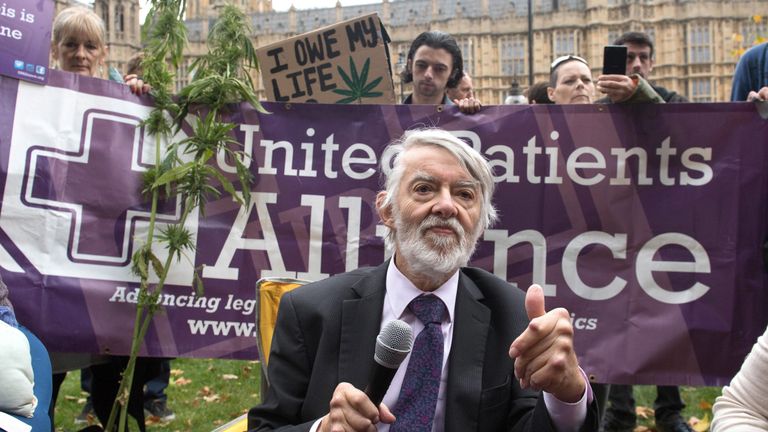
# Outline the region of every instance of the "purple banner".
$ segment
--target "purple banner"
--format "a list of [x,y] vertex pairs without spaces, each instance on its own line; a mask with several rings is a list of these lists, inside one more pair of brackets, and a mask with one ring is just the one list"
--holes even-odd
[[[726,384],[768,321],[766,280],[761,249],[767,230],[768,162],[768,121],[760,119],[752,103],[621,106],[489,106],[473,117],[429,106],[268,104],[266,116],[244,105],[233,114],[237,138],[251,157],[250,168],[255,178],[252,206],[242,209],[228,197],[207,203],[205,217],[193,213],[188,222],[198,248],[177,262],[162,297],[163,311],[154,320],[143,353],[161,356],[257,358],[254,319],[255,282],[262,276],[284,276],[315,280],[362,266],[378,265],[386,258],[373,198],[380,187],[377,163],[389,157],[382,149],[408,129],[435,125],[454,132],[487,156],[495,169],[501,222],[483,234],[473,263],[525,289],[533,281],[545,287],[548,308],[564,306],[572,313],[578,351],[584,369],[599,382],[710,385]],[[138,196],[142,172],[154,162],[155,139],[136,127],[149,111],[149,99],[135,97],[122,85],[55,71],[46,88],[0,77],[0,96],[5,102],[0,109],[0,246],[0,265],[20,319],[43,339],[50,350],[126,353],[132,328],[138,281],[130,272],[130,256],[147,229],[148,204]],[[177,200],[170,200],[161,211],[160,223],[175,220],[181,212]],[[203,265],[204,294],[193,292],[193,269]],[[215,163],[234,174],[234,166],[222,156]]]
[[51,33],[51,27],[55,6],[54,0],[3,0],[0,6],[0,75],[3,75],[44,85],[48,79]]

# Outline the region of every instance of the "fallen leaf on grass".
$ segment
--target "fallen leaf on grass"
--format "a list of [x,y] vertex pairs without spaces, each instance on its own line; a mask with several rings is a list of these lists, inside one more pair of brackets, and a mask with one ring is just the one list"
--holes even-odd
[[701,400],[698,405],[700,409],[705,410],[711,410],[712,408],[712,403],[709,401],[705,400]]
[[189,384],[193,381],[191,379],[180,377],[173,381],[174,384],[178,386],[184,386]]
[[236,375],[232,374],[223,374],[222,377],[223,380],[236,380],[240,378]]
[[213,394],[209,396],[204,396],[203,399],[207,402],[214,402],[219,400],[220,398],[221,397],[217,394]]
[[644,419],[648,419],[650,417],[654,415],[654,411],[652,408],[641,406],[637,406],[636,409],[636,415]]
[[217,419],[213,421],[213,424],[217,426],[223,424],[224,422],[224,421],[220,419]]
[[75,396],[65,395],[65,400],[72,401],[78,401],[81,399]]
[[199,395],[204,396],[208,396],[214,393],[212,391],[209,386],[203,386],[198,392]]
[[157,425],[161,423],[161,419],[160,418],[156,416],[151,415],[145,418],[145,424],[146,426],[150,426]]
[[182,375],[184,372],[183,370],[179,369],[171,369],[170,374],[171,375],[175,377],[178,376]]
[[688,420],[689,426],[690,424],[694,431],[699,432],[705,432],[709,430],[710,424],[709,415],[705,414],[703,419],[692,417]]

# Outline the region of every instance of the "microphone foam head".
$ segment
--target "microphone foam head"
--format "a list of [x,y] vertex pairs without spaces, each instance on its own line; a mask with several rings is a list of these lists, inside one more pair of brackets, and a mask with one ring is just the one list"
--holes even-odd
[[411,328],[408,324],[401,320],[392,320],[385,325],[381,330],[377,338],[374,359],[378,364],[391,369],[397,369],[410,352],[413,344],[413,333]]

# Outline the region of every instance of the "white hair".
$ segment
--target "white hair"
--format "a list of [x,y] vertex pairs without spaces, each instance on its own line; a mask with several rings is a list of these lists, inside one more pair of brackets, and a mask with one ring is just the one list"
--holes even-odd
[[[447,131],[435,128],[407,130],[401,138],[391,143],[385,150],[383,154],[392,155],[391,158],[382,158],[382,172],[384,176],[384,185],[386,193],[386,197],[382,203],[383,208],[395,206],[394,198],[400,186],[404,170],[402,162],[403,155],[412,149],[427,146],[433,146],[444,149],[454,155],[464,169],[475,179],[479,182],[482,195],[481,211],[478,228],[487,229],[498,219],[497,211],[492,202],[492,198],[495,186],[492,171],[486,158],[468,144]],[[394,234],[390,228],[385,240],[388,248],[394,245]],[[388,174],[386,165],[391,159],[392,167]]]

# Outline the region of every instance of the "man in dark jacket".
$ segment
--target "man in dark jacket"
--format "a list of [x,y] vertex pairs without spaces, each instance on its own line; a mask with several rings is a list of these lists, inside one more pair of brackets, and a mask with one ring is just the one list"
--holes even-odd
[[457,41],[454,37],[447,33],[439,31],[427,31],[422,33],[414,39],[409,49],[405,68],[401,74],[402,83],[413,83],[413,92],[402,101],[403,104],[444,105],[457,105],[462,113],[473,114],[480,110],[481,104],[472,95],[457,99],[451,99],[446,93],[446,89],[456,87],[464,76],[462,53]]
[[[375,268],[358,269],[295,289],[281,298],[268,364],[269,389],[261,405],[249,410],[248,431],[320,432],[337,431],[479,432],[498,431],[520,432],[597,431],[597,409],[573,348],[573,330],[568,311],[561,308],[546,312],[542,288],[535,284],[525,293],[486,271],[466,266],[478,239],[497,217],[492,201],[494,184],[492,168],[480,153],[448,132],[437,129],[407,131],[405,137],[384,151],[394,157],[385,181],[386,189],[377,194],[376,208],[388,232],[384,241],[394,251],[392,259]],[[385,322],[401,318],[416,336],[413,349],[396,370],[379,406],[363,392],[371,375],[377,335]],[[390,167],[389,158],[382,158],[382,167]]]

